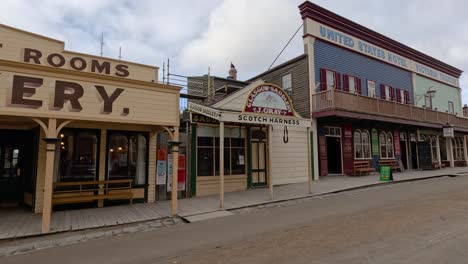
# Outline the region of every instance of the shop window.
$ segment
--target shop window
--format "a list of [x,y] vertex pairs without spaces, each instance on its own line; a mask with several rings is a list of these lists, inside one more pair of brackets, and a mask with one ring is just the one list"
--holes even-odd
[[440,152],[441,159],[442,161],[446,161],[448,160],[447,153],[447,147],[446,138],[445,137],[441,137],[439,138]]
[[375,85],[376,85],[374,81],[368,80],[367,83],[368,96],[371,97],[376,97],[376,89]]
[[96,180],[97,170],[98,153],[99,131],[97,130],[73,129],[64,129],[60,135],[58,162],[58,172],[54,178],[54,182],[62,182],[89,181]]
[[354,148],[355,158],[358,159],[370,159],[371,157],[370,136],[369,132],[366,130],[360,131],[362,130],[356,130],[354,133]]
[[[219,128],[204,126],[200,126],[197,130],[197,176],[210,176],[219,175],[219,169],[220,165],[219,158],[220,145],[219,132]],[[245,174],[245,129],[237,127],[230,128],[225,128],[224,135],[224,173],[226,176],[233,175],[240,175]]]
[[142,185],[146,184],[147,178],[148,142],[147,133],[137,132],[124,132],[110,131],[108,134],[108,145],[107,149],[108,155],[108,180],[129,179],[133,179],[133,185]]
[[453,102],[449,101],[448,104],[448,110],[449,114],[455,114],[454,107],[454,106]]
[[287,74],[282,76],[282,87],[287,94],[292,100],[292,74]]
[[459,137],[457,137],[452,139],[452,146],[453,156],[455,161],[461,161],[465,160],[464,153],[464,142],[463,138]]
[[424,141],[429,142],[431,151],[431,158],[434,163],[438,162],[438,157],[437,152],[438,154],[437,147],[437,140],[436,136],[432,136],[428,135],[428,136],[421,135],[421,139]]
[[341,128],[337,127],[324,127],[325,136],[328,136],[341,137]]
[[391,132],[381,132],[379,136],[380,153],[380,157],[383,159],[389,159],[394,158],[393,143],[393,137]]

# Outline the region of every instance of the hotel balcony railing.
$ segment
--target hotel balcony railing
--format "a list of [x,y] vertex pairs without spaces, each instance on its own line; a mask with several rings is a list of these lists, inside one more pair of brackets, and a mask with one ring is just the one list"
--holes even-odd
[[364,96],[338,90],[328,90],[312,95],[312,114],[318,116],[326,116],[326,111],[346,111],[394,118],[420,122],[430,123],[436,125],[446,125],[447,123],[453,126],[468,129],[468,119],[456,116],[456,115],[429,109],[415,106],[410,104],[405,104],[392,101],[388,101],[376,98]]

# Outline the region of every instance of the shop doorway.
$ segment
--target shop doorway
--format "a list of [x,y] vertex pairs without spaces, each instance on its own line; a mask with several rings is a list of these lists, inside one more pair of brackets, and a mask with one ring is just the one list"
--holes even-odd
[[267,159],[266,132],[260,129],[261,130],[252,130],[251,139],[252,163],[252,187],[265,187],[267,184]]
[[326,138],[327,150],[327,154],[328,170],[329,174],[342,174],[342,161],[341,142],[341,138],[339,137],[331,137],[327,136]]
[[35,181],[35,166],[37,158],[37,139],[35,131],[0,130],[0,208],[5,208],[16,207],[25,204],[32,207]]
[[419,163],[418,159],[417,146],[417,142],[413,141],[411,141],[410,146],[411,155],[411,159],[412,169],[417,169],[419,168],[418,163]]

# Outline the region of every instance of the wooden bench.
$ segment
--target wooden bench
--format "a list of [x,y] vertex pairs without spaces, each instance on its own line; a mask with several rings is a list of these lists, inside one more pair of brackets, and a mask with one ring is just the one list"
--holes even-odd
[[364,174],[365,174],[376,171],[375,170],[375,169],[370,166],[370,162],[368,161],[354,161],[353,164],[353,175],[357,175],[361,176]]
[[387,166],[391,167],[391,170],[394,171],[400,170],[400,167],[398,161],[393,159],[385,159],[383,160],[379,160],[379,166]]
[[104,200],[110,200],[129,199],[131,205],[133,202],[132,186],[133,180],[129,179],[125,179],[123,180],[88,181],[78,182],[62,182],[54,184],[54,190],[52,200],[52,205],[76,203],[81,203]]

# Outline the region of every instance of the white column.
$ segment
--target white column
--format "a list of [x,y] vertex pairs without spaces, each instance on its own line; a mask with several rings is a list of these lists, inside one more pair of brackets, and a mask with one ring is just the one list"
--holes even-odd
[[308,193],[311,194],[312,194],[312,179],[313,175],[311,163],[312,162],[311,151],[313,151],[310,147],[311,143],[310,130],[309,126],[307,129],[307,141],[308,147],[307,145],[308,165]]
[[450,163],[450,167],[454,167],[454,162],[453,149],[452,151],[453,146],[452,142],[452,138],[448,137],[446,139],[447,155],[449,159]]
[[224,208],[224,122],[221,121],[220,124],[220,133],[219,131],[220,136],[219,141],[220,139],[220,146],[219,157],[220,161],[219,162],[220,166],[219,170],[220,176],[220,208]]
[[173,216],[177,215],[178,205],[178,165],[179,147],[176,142],[179,142],[179,127],[174,127],[174,130],[172,140],[175,143],[172,147],[172,184],[171,189],[172,187],[171,194],[171,212],[172,216]]
[[273,129],[272,125],[269,125],[268,128],[268,179],[270,195],[270,199],[273,200],[273,180],[272,161],[273,148],[272,145]]
[[[47,233],[50,231],[50,227],[52,208],[52,201],[53,181],[53,177],[55,156],[56,146],[56,142],[54,143],[47,143],[46,148],[46,166],[45,171],[44,194],[43,202],[42,225],[42,233]],[[46,133],[46,137],[50,139],[56,138],[56,134],[57,122],[53,117],[48,120],[48,127]]]
[[463,139],[463,146],[464,154],[465,162],[468,163],[468,154],[466,144],[466,136],[464,136]]
[[440,169],[441,167],[441,162],[440,147],[440,142],[438,134],[436,137],[437,154],[437,158],[439,166]]

